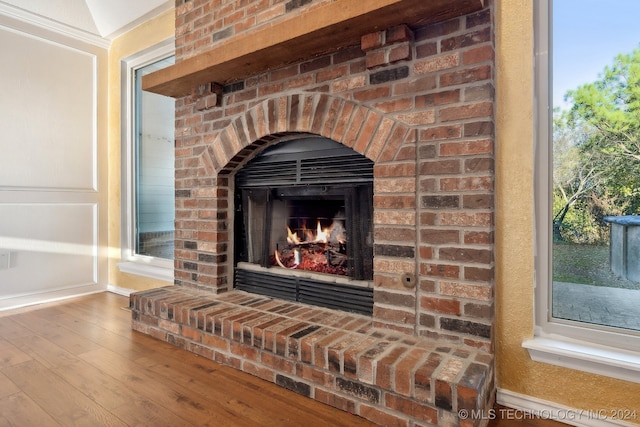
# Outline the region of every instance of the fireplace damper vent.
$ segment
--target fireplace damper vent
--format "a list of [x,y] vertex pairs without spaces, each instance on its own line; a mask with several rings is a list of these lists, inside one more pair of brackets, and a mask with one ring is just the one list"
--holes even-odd
[[371,183],[373,179],[373,162],[349,148],[330,140],[322,138],[305,138],[280,143],[266,150],[236,173],[236,188],[250,188],[272,186],[318,185],[354,183]]
[[236,230],[236,256],[235,287],[246,291],[344,310],[370,314],[372,307],[373,243],[372,230],[373,180],[373,162],[349,148],[329,139],[316,137],[305,137],[279,143],[266,149],[237,172],[235,182]]

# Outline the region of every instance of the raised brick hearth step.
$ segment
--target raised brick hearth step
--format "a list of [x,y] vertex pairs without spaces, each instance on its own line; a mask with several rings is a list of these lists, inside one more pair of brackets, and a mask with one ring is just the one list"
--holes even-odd
[[132,294],[130,299],[133,329],[171,343],[187,350],[278,384],[301,394],[368,419],[381,425],[420,425],[473,426],[481,425],[481,420],[459,419],[461,409],[469,411],[487,409],[491,406],[493,383],[493,355],[467,348],[457,348],[447,344],[374,327],[370,317],[336,311],[235,291],[218,295],[180,286],[171,286]]

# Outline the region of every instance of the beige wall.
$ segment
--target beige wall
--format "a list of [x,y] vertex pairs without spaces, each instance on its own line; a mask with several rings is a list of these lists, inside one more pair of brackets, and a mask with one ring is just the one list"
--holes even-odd
[[141,290],[168,285],[166,282],[120,272],[117,265],[121,257],[121,130],[121,61],[125,58],[173,37],[175,33],[175,11],[171,9],[160,16],[130,31],[113,41],[109,54],[109,150],[108,154],[109,164],[109,219],[108,230],[109,252],[109,284],[123,289]]
[[501,389],[523,394],[574,408],[591,410],[640,409],[640,385],[531,361],[522,344],[523,340],[532,337],[534,325],[534,239],[533,110],[533,9],[531,0],[503,0],[497,2],[497,51],[497,112],[496,121],[497,145],[496,284],[497,332],[496,336],[497,386]]

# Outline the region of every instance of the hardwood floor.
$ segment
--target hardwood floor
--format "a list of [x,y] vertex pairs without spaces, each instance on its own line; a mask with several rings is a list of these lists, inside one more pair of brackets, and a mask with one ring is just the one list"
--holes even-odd
[[94,426],[253,426],[257,425],[292,426],[343,426],[372,425],[365,420],[306,398],[257,378],[218,364],[131,330],[127,298],[109,293],[103,293],[46,306],[4,314],[0,319],[0,425],[31,426],[79,425]]
[[[66,301],[0,313],[0,426],[188,426],[368,426],[372,424],[362,418],[343,412],[247,374],[234,370],[131,330],[128,298],[107,292]],[[489,426],[498,427],[513,425],[549,427],[562,424],[528,424],[493,420]]]

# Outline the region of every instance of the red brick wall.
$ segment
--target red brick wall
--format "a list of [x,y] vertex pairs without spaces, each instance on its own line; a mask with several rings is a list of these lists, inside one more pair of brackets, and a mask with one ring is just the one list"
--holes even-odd
[[[361,45],[267,72],[222,86],[211,84],[194,88],[192,95],[177,100],[176,137],[176,284],[219,292],[230,288],[233,264],[232,231],[233,192],[231,186],[233,172],[260,146],[276,142],[278,136],[292,132],[307,132],[326,136],[353,148],[374,161],[374,242],[374,319],[378,325],[419,335],[490,350],[493,320],[494,139],[493,135],[494,67],[493,26],[490,6],[483,11],[423,28],[398,27],[363,36]],[[177,0],[176,15],[177,59],[189,57],[216,42],[287,13],[301,13],[323,1],[265,1]],[[415,286],[405,286],[415,277]]]
[[184,59],[210,47],[212,43],[219,42],[251,29],[266,25],[284,15],[303,12],[324,3],[330,3],[335,0],[176,0],[176,60]]

